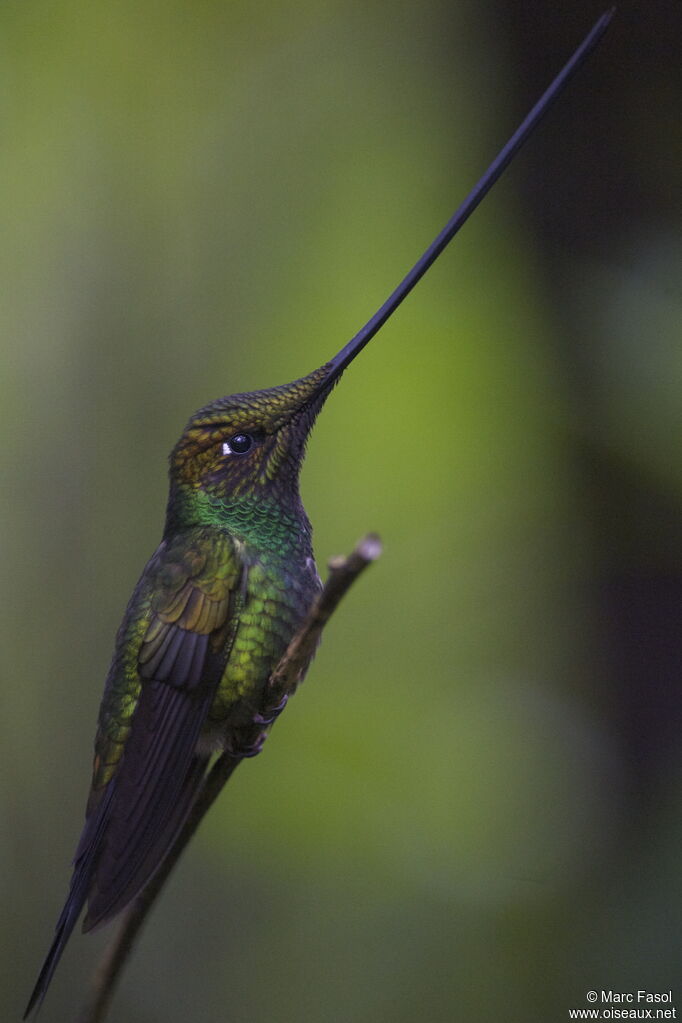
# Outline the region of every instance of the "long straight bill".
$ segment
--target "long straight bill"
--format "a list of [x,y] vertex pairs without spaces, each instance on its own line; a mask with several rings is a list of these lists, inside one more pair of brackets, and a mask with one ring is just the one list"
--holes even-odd
[[362,328],[339,352],[330,362],[330,371],[324,383],[326,388],[335,380],[378,331],[418,282],[460,229],[498,179],[549,108],[561,93],[573,75],[596,47],[607,28],[615,11],[614,6],[600,18],[563,68],[494,160],[470,193],[443,229],[398,286],[380,308]]

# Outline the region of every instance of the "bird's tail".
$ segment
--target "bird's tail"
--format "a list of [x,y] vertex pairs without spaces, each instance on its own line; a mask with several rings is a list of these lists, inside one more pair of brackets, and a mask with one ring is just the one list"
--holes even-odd
[[[140,892],[163,862],[189,812],[206,770],[208,757],[194,756],[179,793],[175,793],[175,802],[167,808],[166,817],[158,833],[148,838],[148,843],[134,862],[136,870],[128,879],[128,885],[120,890],[106,887],[107,873],[117,861],[108,848],[103,850],[102,840],[106,830],[107,843],[111,843],[112,818],[115,814],[116,803],[114,796],[116,786],[120,787],[121,777],[112,780],[105,794],[87,821],[77,849],[70,891],[56,927],[54,940],[44,962],[24,1014],[24,1021],[42,1003],[69,938],[87,900],[89,904],[83,927],[86,932],[106,922],[116,915]],[[140,850],[140,840],[134,834],[126,846],[132,853]],[[147,824],[157,819],[153,812],[148,815]],[[120,856],[121,860],[128,866],[124,856]]]
[[90,889],[101,835],[103,831],[113,791],[113,784],[110,783],[109,789],[97,808],[87,822],[77,851],[69,894],[56,926],[54,939],[42,967],[23,1016],[24,1021],[42,1003],[62,954],[87,899]]
[[57,924],[55,936],[31,995],[23,1017],[24,1021],[42,1003],[66,944],[78,919],[87,895],[87,886],[83,885],[83,891],[72,889]]

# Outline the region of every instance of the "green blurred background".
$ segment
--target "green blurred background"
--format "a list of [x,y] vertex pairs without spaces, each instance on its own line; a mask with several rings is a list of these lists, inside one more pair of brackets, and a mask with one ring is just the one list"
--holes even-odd
[[[460,237],[344,379],[315,428],[302,486],[321,566],[371,528],[381,532],[386,551],[337,612],[312,671],[259,758],[240,769],[183,861],[145,931],[116,998],[111,1023],[199,1023],[563,1020],[591,988],[676,990],[681,1002],[680,939],[682,568],[680,136],[679,2],[623,3],[606,41]],[[594,3],[437,2],[218,3],[207,0],[100,4],[8,0],[0,12],[2,534],[6,605],[2,619],[0,1016],[19,1018],[65,895],[89,779],[94,723],[114,633],[131,589],[163,526],[167,454],[192,410],[220,394],[287,382],[323,362],[365,321],[432,237],[600,12]],[[40,1019],[72,1021],[105,935],[72,939]]]

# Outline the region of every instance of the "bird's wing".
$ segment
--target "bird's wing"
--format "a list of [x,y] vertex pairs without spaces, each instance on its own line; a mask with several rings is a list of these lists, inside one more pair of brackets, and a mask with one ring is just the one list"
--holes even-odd
[[[110,783],[115,787],[107,813],[106,833],[97,859],[88,900],[88,912],[83,929],[87,930],[114,916],[137,894],[159,865],[185,817],[202,776],[206,757],[199,770],[196,753],[198,739],[225,667],[236,626],[244,570],[229,537],[199,532],[188,541],[187,534],[165,547],[156,562],[151,563],[146,583],[150,598],[147,626],[138,649],[134,667],[139,680],[139,695],[129,719],[129,728]],[[129,705],[119,699],[117,705],[105,707],[99,721],[103,738],[97,744],[95,776],[113,757],[109,736],[120,740],[121,709],[124,717]]]
[[70,890],[56,929],[55,936],[26,1010],[26,1016],[41,1002],[68,939],[87,899],[86,930],[113,917],[140,891],[162,861],[189,810],[208,761],[196,753],[197,741],[225,666],[234,637],[245,586],[245,567],[228,535],[207,529],[191,531],[161,545],[147,566],[131,600],[119,633],[100,711],[92,784],[85,825],[75,856]]

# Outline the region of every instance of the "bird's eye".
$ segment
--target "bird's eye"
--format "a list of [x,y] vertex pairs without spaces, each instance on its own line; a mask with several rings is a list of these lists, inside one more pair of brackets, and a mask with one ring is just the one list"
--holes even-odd
[[240,433],[233,436],[228,442],[223,442],[222,449],[224,455],[236,454],[241,455],[247,453],[251,448],[253,444],[253,438],[248,434]]

